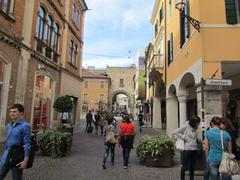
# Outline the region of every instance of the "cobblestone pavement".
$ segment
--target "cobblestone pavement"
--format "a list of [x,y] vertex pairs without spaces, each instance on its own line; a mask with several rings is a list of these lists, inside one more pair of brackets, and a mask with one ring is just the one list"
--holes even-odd
[[[126,170],[123,169],[121,148],[116,147],[115,165],[113,166],[108,162],[106,171],[102,169],[102,158],[104,150],[103,141],[103,137],[98,135],[92,134],[86,134],[84,131],[85,120],[82,120],[82,126],[75,128],[74,132],[73,143],[71,154],[65,157],[58,159],[52,159],[48,157],[43,156],[40,152],[37,152],[33,168],[24,170],[24,179],[27,180],[96,180],[94,179],[103,180],[149,180],[178,180],[179,178],[180,169],[179,168],[178,157],[175,157],[175,161],[174,165],[170,168],[157,168],[147,167],[139,163],[136,156],[135,148],[131,151],[130,163],[130,167]],[[139,137],[145,134],[155,134],[164,133],[156,129],[148,128],[144,128],[142,134],[137,133],[135,143],[135,147]],[[11,180],[11,174],[10,172],[5,180]],[[198,177],[195,179],[203,179]]]

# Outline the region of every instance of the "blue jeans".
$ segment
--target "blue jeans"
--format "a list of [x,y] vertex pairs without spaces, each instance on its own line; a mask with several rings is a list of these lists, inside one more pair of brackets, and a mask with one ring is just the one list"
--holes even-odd
[[103,158],[103,164],[105,164],[109,154],[109,149],[111,152],[111,162],[114,163],[115,151],[115,144],[107,143],[105,143],[104,148],[105,146],[105,150]]
[[0,163],[0,180],[3,180],[9,171],[10,169],[12,172],[12,179],[15,180],[22,180],[22,178],[23,170],[21,169],[19,169],[15,167],[13,168],[6,166],[2,163]]
[[123,150],[123,159],[124,163],[123,164],[124,166],[128,166],[130,153],[131,149],[132,148],[126,147],[124,147]]
[[[218,161],[208,160],[208,164],[210,177],[210,180],[219,180],[220,178],[219,168],[221,161]],[[231,176],[226,176],[222,175],[222,180],[230,180],[232,179]]]

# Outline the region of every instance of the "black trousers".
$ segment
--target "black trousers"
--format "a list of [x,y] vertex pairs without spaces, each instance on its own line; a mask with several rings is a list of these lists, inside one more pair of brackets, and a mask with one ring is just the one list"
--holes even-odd
[[182,165],[181,170],[181,180],[185,180],[185,171],[188,170],[189,170],[190,180],[194,180],[194,172],[195,168],[194,168],[196,156],[197,151],[195,150],[184,150],[181,155],[181,161]]

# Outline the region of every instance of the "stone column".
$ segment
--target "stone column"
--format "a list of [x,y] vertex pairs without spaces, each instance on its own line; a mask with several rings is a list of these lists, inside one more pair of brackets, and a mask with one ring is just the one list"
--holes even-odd
[[187,97],[184,95],[179,95],[178,97],[179,105],[179,109],[180,123],[180,127],[181,127],[186,123],[187,117],[187,103],[186,105]]
[[156,97],[153,97],[153,128],[160,128],[162,127],[161,122],[161,105],[160,98]]
[[177,98],[173,97],[169,97],[167,98],[166,99],[166,133],[170,136],[171,136],[173,131],[177,128],[178,128],[178,103]]

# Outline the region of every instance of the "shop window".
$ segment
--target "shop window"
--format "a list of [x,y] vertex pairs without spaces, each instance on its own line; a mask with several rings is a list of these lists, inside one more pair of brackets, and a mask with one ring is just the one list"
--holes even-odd
[[40,75],[36,77],[35,82],[34,102],[33,125],[33,129],[38,129],[49,126],[51,110],[52,94],[53,89],[52,88],[52,81],[48,76],[44,75]]
[[240,23],[240,0],[225,0],[226,17],[227,24],[235,24]]

